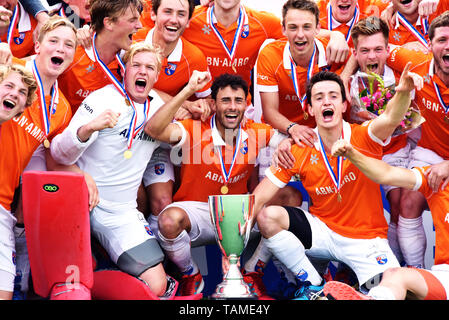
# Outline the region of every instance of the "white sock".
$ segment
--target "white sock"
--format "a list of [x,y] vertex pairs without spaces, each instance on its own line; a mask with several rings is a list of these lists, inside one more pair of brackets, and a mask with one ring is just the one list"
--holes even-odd
[[303,281],[308,281],[313,285],[321,285],[322,279],[305,254],[305,248],[299,239],[292,233],[290,231],[282,230],[282,231],[273,236],[265,241],[266,245],[277,258],[289,269],[295,274],[297,279]]
[[399,216],[398,227],[398,238],[404,259],[407,265],[411,266],[420,267],[420,268],[424,267],[424,259],[426,247],[426,237],[424,229],[422,222],[422,216],[417,218],[409,219]]
[[369,296],[376,300],[396,300],[396,299],[392,291],[388,287],[380,286],[380,285],[373,288],[368,292],[368,296]]
[[396,257],[400,264],[404,261],[404,260],[401,248],[400,247],[398,237],[398,233],[397,229],[398,227],[396,223],[392,222],[390,222],[387,235],[389,245]]
[[265,239],[262,237],[258,245],[253,254],[244,265],[244,270],[248,272],[263,272],[264,267],[265,267],[267,262],[269,262],[272,256],[271,252],[268,248],[265,243]]
[[191,255],[190,238],[187,232],[184,230],[174,239],[166,239],[159,231],[158,235],[160,239],[160,245],[164,250],[168,258],[177,265],[181,272],[188,275],[197,273],[199,269],[195,262],[192,259]]

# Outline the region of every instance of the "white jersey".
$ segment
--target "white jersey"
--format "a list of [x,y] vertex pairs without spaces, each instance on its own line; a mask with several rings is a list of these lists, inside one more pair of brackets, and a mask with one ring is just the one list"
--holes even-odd
[[[153,139],[142,130],[136,135],[131,148],[132,156],[129,160],[124,157],[124,153],[127,149],[127,135],[133,114],[133,108],[126,105],[124,97],[117,91],[115,87],[111,84],[93,92],[84,100],[73,117],[69,125],[64,132],[53,139],[51,146],[51,153],[55,160],[66,165],[75,163],[84,171],[90,174],[95,181],[99,192],[100,198],[108,201],[119,202],[136,201],[138,188],[141,182],[144,171],[151,158],[153,151],[160,145],[159,141]],[[78,129],[94,119],[107,109],[120,113],[118,122],[114,128],[107,128],[92,134],[88,141],[84,142],[79,141],[77,134]],[[149,95],[152,99],[147,120],[164,104],[162,99],[152,90]],[[137,119],[136,127],[142,125],[145,119],[144,112],[144,105],[136,103]]]

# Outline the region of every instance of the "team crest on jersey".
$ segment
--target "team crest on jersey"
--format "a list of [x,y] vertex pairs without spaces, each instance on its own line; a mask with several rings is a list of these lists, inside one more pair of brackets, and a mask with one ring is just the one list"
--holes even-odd
[[20,45],[22,44],[25,38],[25,33],[21,32],[18,37],[14,37],[13,41],[14,41],[15,44]]
[[379,265],[385,265],[388,261],[387,256],[384,254],[378,256],[377,255],[376,260]]
[[317,155],[316,154],[312,154],[310,158],[310,161],[312,165],[313,165],[317,164],[319,159]]
[[16,264],[16,253],[14,250],[12,253],[12,261],[15,266]]
[[162,175],[165,171],[165,164],[163,163],[157,163],[159,164],[155,164],[154,169],[156,174],[158,175]]
[[241,38],[247,38],[249,34],[249,25],[244,25],[243,28],[241,35]]
[[245,155],[248,151],[248,148],[247,143],[245,140],[242,144],[244,145],[240,148],[240,152]]
[[165,69],[165,74],[169,76],[173,75],[175,73],[177,66],[176,64],[168,62],[168,66]]
[[151,236],[153,236],[154,235],[152,231],[149,226],[150,225],[144,225],[146,232]]

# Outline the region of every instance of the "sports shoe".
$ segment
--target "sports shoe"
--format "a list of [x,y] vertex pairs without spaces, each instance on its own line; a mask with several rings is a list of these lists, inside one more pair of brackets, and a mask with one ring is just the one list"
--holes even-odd
[[309,281],[302,282],[302,286],[295,292],[295,298],[292,300],[326,300],[325,296],[323,295],[324,279],[321,285],[316,286],[312,285]]
[[262,273],[264,272],[259,272],[255,271],[257,272],[242,272],[245,283],[248,284],[250,291],[257,296],[258,299],[272,299],[266,292],[266,288],[263,282],[262,278],[264,274]]
[[359,292],[352,287],[344,283],[336,281],[330,281],[325,284],[323,290],[324,295],[330,300],[373,300],[370,297]]
[[197,294],[202,292],[202,291],[204,287],[204,283],[203,278],[199,271],[197,273],[190,275],[183,275],[180,282],[180,287],[179,294],[182,296],[188,296]]

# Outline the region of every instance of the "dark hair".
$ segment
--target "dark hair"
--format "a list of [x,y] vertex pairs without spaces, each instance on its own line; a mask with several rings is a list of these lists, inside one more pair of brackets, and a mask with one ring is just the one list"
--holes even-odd
[[284,24],[287,13],[290,9],[295,9],[307,11],[311,12],[315,17],[317,26],[319,23],[319,9],[317,5],[314,1],[308,0],[289,0],[283,5],[282,12],[282,24],[285,28],[285,24]]
[[353,40],[354,46],[357,47],[358,41],[359,36],[363,35],[366,36],[370,36],[378,33],[382,33],[385,40],[386,45],[388,44],[389,36],[389,28],[386,22],[379,18],[375,16],[371,16],[359,21],[356,25],[355,25],[351,31],[351,36]]
[[113,0],[115,1],[107,0],[90,0],[90,8],[91,26],[94,31],[98,33],[103,30],[104,26],[104,18],[108,17],[115,21],[116,19],[128,9],[128,7],[134,7],[140,14],[143,9],[143,4],[142,0]]
[[328,71],[321,71],[313,75],[313,76],[310,80],[307,85],[307,89],[306,94],[308,103],[311,105],[311,95],[312,87],[317,83],[323,81],[334,81],[338,83],[340,87],[341,94],[343,103],[345,100],[346,102],[346,94],[344,84],[342,80],[336,73]]
[[429,29],[429,37],[430,41],[432,41],[435,35],[435,29],[441,27],[448,27],[449,25],[449,9],[442,14],[435,18],[431,23]]
[[248,85],[244,79],[239,75],[235,74],[231,74],[225,73],[226,74],[222,74],[216,78],[214,80],[211,87],[211,97],[215,100],[216,100],[219,89],[223,89],[229,86],[234,90],[236,90],[240,88],[243,89],[246,98],[248,94]]
[[[192,16],[194,11],[195,5],[196,0],[187,0],[189,5],[189,14],[188,12],[189,20]],[[162,1],[163,0],[152,0],[152,9],[154,13],[157,13],[157,11]]]

